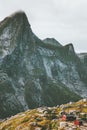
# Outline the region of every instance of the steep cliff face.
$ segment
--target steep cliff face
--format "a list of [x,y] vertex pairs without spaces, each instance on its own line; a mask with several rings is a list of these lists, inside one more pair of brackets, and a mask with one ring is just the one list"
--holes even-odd
[[77,54],[80,59],[83,64],[84,62],[84,64],[87,68],[87,53],[81,53]]
[[86,97],[87,95],[87,81],[86,83],[87,75],[84,65],[77,56],[74,50],[73,44],[69,44],[65,46],[63,46],[58,42],[54,39],[46,39],[42,41],[33,33],[29,24],[26,16],[24,12],[18,12],[10,16],[3,20],[0,24],[0,113],[0,117],[3,118],[24,110],[28,109],[29,108],[33,108],[44,105],[51,106],[63,103],[69,102],[70,100],[74,101],[79,99],[81,97],[79,96]]

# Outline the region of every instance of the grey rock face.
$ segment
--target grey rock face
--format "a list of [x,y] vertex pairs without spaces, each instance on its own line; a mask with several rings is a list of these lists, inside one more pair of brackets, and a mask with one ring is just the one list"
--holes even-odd
[[42,41],[45,43],[51,45],[53,45],[59,47],[57,46],[62,46],[56,39],[52,38],[47,38]]
[[3,20],[0,24],[0,109],[1,115],[0,113],[1,118],[3,118],[9,116],[18,112],[23,111],[29,108],[33,108],[44,105],[51,106],[63,103],[69,102],[70,100],[75,101],[81,98],[81,96],[86,98],[87,94],[87,80],[86,82],[87,77],[87,73],[85,69],[84,65],[78,57],[75,52],[72,44],[67,45],[63,46],[53,39],[51,39],[51,42],[46,41],[45,43],[35,36],[35,34],[33,33],[29,24],[26,16],[24,12],[19,12],[10,16]]
[[87,68],[87,53],[80,53],[78,54],[77,54],[81,61],[81,62],[85,64]]

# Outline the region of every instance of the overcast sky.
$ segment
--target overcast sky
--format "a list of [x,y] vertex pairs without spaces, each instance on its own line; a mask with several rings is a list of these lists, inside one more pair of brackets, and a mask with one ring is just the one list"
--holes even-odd
[[56,39],[63,45],[70,43],[74,43],[73,44],[75,48],[76,52],[87,52],[87,0],[0,0],[0,21],[4,19],[7,16],[18,10],[24,10],[27,15],[29,22],[31,25],[33,32],[41,39],[43,39],[49,37],[53,37]]

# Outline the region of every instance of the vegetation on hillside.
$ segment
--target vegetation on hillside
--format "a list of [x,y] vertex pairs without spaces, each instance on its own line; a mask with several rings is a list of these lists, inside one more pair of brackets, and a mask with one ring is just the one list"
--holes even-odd
[[[59,106],[59,105],[55,107],[46,107],[44,106],[36,109],[25,111],[27,112],[20,113],[5,120],[2,120],[0,123],[0,130],[69,130],[69,128],[75,128],[77,130],[86,130],[87,126],[87,100],[85,99],[83,99],[77,102],[73,102],[73,103],[71,102],[63,105],[63,104]],[[64,113],[64,112],[68,114],[69,116],[71,113],[72,112],[74,116],[75,116],[83,121],[82,125],[80,127],[79,125],[77,126],[74,125],[74,121],[68,121],[70,120],[63,121],[62,118],[63,115],[60,113]],[[62,128],[62,124],[63,122],[63,126],[65,122],[67,124],[64,126]]]

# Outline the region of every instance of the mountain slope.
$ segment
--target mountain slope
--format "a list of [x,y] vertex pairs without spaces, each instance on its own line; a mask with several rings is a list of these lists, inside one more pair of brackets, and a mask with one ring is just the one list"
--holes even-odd
[[73,44],[69,44],[65,46],[59,45],[61,44],[55,45],[55,40],[51,39],[51,43],[46,41],[46,43],[45,43],[38,38],[32,31],[29,23],[25,13],[23,12],[18,12],[14,14],[13,15],[6,18],[0,23],[0,78],[0,110],[1,108],[0,118],[4,118],[16,113],[26,110],[29,108],[33,108],[44,105],[51,106],[52,106],[70,101],[70,100],[75,101],[81,98],[81,96],[86,98],[87,94],[87,80],[86,82],[87,77],[87,73],[85,70],[84,64],[82,63],[76,54],[74,50]]
[[87,68],[87,53],[79,53],[81,54],[77,54],[80,59],[82,63],[84,63]]
[[[71,103],[63,104],[59,106],[53,107],[41,107],[36,109],[30,110],[26,110],[28,111],[23,112],[11,117],[6,120],[4,120],[0,121],[0,130],[4,130],[8,129],[13,130],[17,129],[18,130],[25,130],[23,129],[30,130],[57,130],[57,129],[59,130],[64,129],[62,130],[68,129],[66,130],[72,129],[76,129],[76,124],[75,126],[74,121],[76,116],[78,117],[81,122],[82,120],[82,125],[80,125],[78,129],[85,130],[87,129],[87,101],[79,100],[81,101]],[[63,121],[63,118],[61,118],[63,114],[62,113],[64,110],[67,118],[68,117],[69,118],[65,121]],[[69,113],[72,112],[71,114]],[[65,122],[65,126],[64,124]]]

